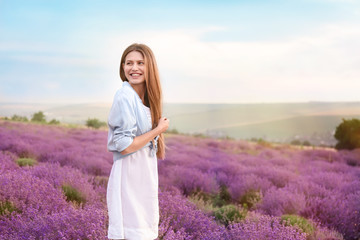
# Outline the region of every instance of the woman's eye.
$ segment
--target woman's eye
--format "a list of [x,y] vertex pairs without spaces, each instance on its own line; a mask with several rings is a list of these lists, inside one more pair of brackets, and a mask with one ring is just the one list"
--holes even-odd
[[126,65],[131,65],[131,63],[129,62],[127,62]]
[[143,65],[145,63],[143,62],[139,62],[139,65]]

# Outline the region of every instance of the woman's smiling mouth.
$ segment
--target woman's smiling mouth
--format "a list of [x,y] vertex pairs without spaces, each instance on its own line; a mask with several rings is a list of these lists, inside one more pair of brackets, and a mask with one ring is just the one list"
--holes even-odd
[[130,75],[130,76],[135,77],[137,77],[141,75],[140,73],[133,73],[131,74]]

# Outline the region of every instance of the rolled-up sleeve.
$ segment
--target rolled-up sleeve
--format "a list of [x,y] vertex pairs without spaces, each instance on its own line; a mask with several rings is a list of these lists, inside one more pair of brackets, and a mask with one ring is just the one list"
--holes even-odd
[[131,97],[127,96],[123,94],[117,93],[114,98],[113,104],[110,111],[108,119],[109,132],[108,137],[108,150],[121,152],[129,146],[130,146],[136,136],[137,129],[136,118],[136,113],[132,101]]

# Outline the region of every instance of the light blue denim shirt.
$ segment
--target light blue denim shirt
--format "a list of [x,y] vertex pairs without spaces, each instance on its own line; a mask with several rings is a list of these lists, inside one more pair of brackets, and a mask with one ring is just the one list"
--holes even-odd
[[[126,154],[124,155],[119,153],[131,145],[135,137],[143,134],[151,130],[152,127],[148,120],[148,118],[141,99],[137,93],[132,87],[129,82],[125,81],[120,89],[116,92],[108,118],[108,126],[109,126],[107,147],[109,151],[113,152],[113,159],[115,161],[133,153]],[[149,147],[151,150],[151,156],[155,155],[157,151],[157,141],[160,136],[155,136],[154,147],[151,141],[147,143],[144,147]]]

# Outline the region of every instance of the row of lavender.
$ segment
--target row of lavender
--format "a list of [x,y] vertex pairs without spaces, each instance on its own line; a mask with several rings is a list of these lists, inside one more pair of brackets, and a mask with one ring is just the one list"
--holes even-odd
[[[349,239],[359,239],[360,173],[357,152],[338,152],[314,150],[301,151],[283,147],[269,147],[238,141],[221,141],[181,136],[169,136],[167,140],[169,148],[166,160],[159,162],[160,185],[162,190],[160,194],[160,239],[305,239],[307,235],[297,228],[284,225],[277,216],[288,214],[299,215],[317,222],[317,227],[311,237],[323,239],[327,238],[342,239],[340,235],[328,229],[335,229]],[[29,239],[33,238],[52,239],[104,239],[106,235],[107,221],[105,198],[107,176],[110,172],[112,161],[111,155],[106,150],[106,132],[99,131],[7,122],[0,123],[0,209],[14,210],[0,212],[0,239]],[[190,197],[196,194],[215,196],[224,186],[230,195],[229,204],[242,204],[245,196],[251,193],[258,197],[248,207],[245,219],[237,223],[230,223],[225,226],[215,221],[214,217],[201,211],[182,195]],[[80,206],[68,201],[62,190],[63,184],[68,184],[79,190],[86,201]],[[35,159],[40,162],[33,167],[19,167],[14,161],[24,157]]]

